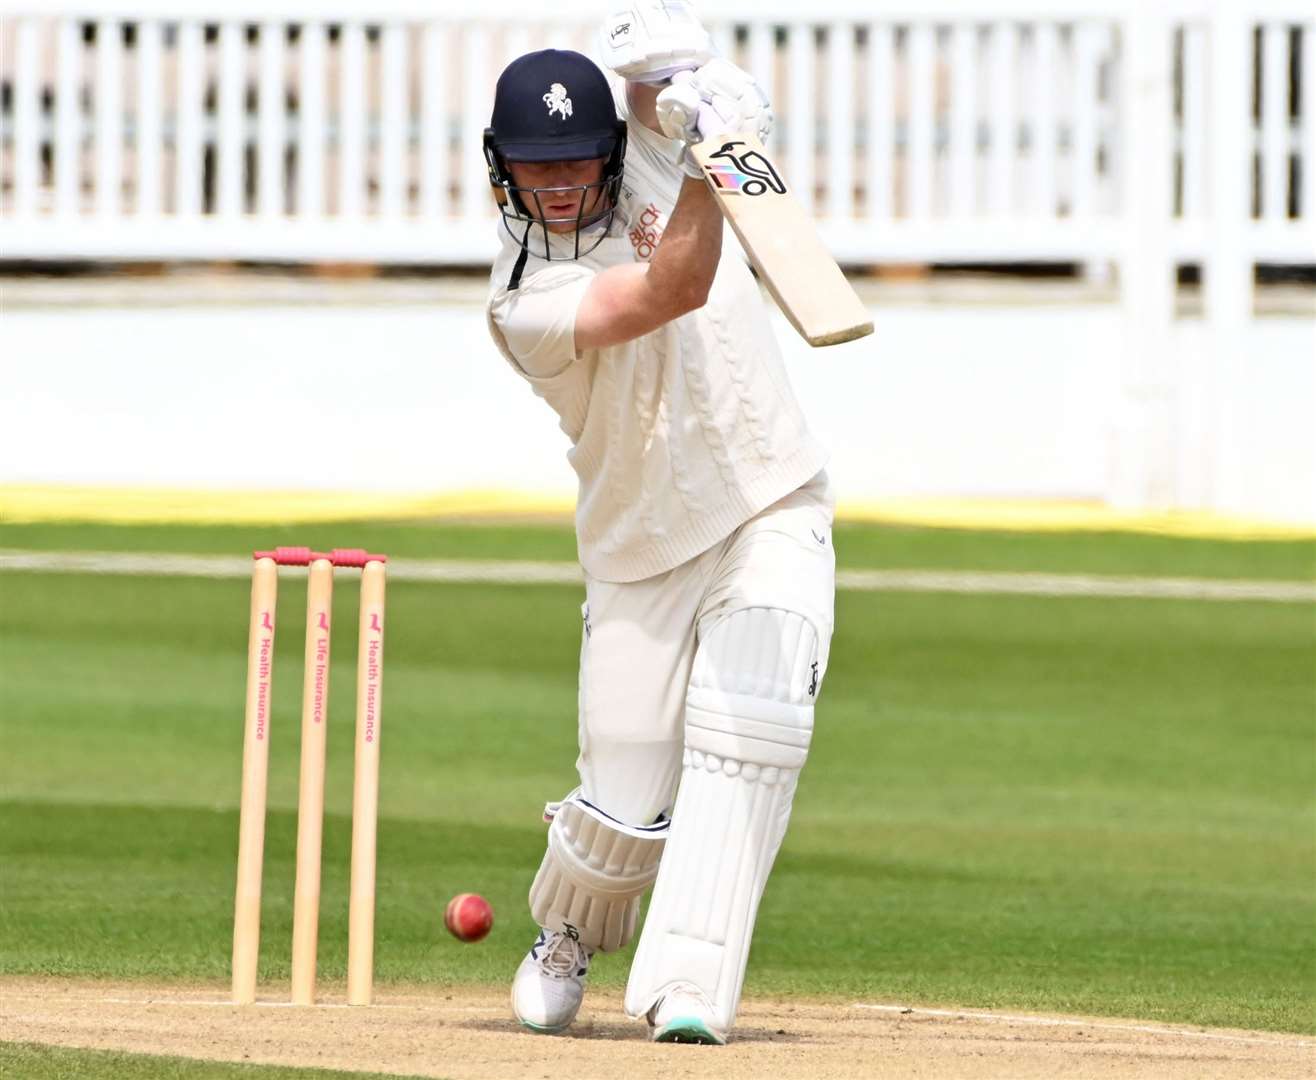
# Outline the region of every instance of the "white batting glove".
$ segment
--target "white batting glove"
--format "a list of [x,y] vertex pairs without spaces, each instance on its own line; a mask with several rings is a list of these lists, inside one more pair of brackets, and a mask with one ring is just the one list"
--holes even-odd
[[682,141],[684,145],[678,164],[687,175],[696,178],[702,178],[702,169],[689,152],[689,146],[703,140],[698,125],[700,108],[705,104],[694,84],[694,72],[689,70],[674,73],[671,84],[657,95],[655,106],[659,126],[668,137]]
[[748,132],[756,134],[761,142],[767,139],[773,123],[773,112],[766,96],[752,76],[724,58],[714,58],[695,71],[678,72],[672,76],[672,84],[657,95],[656,108],[659,125],[667,136],[689,144],[701,141],[705,136]]
[[659,92],[656,98],[655,105],[658,122],[664,134],[670,138],[689,143],[700,142],[702,137],[697,126],[700,108],[704,101],[694,82],[694,71],[676,72],[672,77],[671,84]]
[[700,67],[716,54],[711,39],[690,6],[682,0],[635,0],[629,5],[618,4],[605,19],[598,32],[600,56],[606,65],[627,80],[648,83],[662,83],[678,71]]

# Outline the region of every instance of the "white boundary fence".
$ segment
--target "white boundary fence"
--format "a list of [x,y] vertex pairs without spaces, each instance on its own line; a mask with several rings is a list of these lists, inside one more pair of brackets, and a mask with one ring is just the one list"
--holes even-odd
[[[1040,2],[952,0],[735,4],[708,0],[700,5],[724,51],[758,74],[778,105],[777,140],[798,195],[814,207],[833,250],[845,263],[1144,260],[1275,262],[1316,262],[1316,16],[1306,0],[1261,0],[1242,13],[1236,0]],[[351,260],[453,264],[485,262],[493,252],[492,207],[479,148],[497,72],[514,55],[546,44],[592,52],[591,23],[518,0],[489,7],[475,2],[216,0],[0,0],[0,255],[10,258]]]
[[[1127,338],[1118,358],[1117,413],[1111,420],[1108,502],[1120,507],[1250,506],[1243,410],[1259,340],[1251,325],[1256,264],[1316,264],[1316,11],[1309,0],[846,0],[705,1],[699,6],[725,51],[761,77],[778,107],[777,142],[796,193],[816,211],[829,246],[844,263],[1057,261],[1117,267]],[[228,259],[465,264],[487,262],[495,247],[494,210],[479,148],[497,73],[509,58],[548,45],[591,51],[592,19],[529,0],[502,0],[494,11],[471,0],[76,0],[0,0],[0,259]],[[1201,265],[1208,346],[1205,355],[1175,355],[1175,267]]]

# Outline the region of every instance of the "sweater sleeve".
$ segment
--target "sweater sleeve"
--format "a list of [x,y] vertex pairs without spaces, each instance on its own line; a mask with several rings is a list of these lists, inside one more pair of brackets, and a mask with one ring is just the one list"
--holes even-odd
[[502,289],[493,299],[489,312],[517,365],[525,375],[533,379],[551,378],[565,371],[577,357],[574,338],[575,321],[579,306],[594,276],[594,271],[576,264],[545,267],[513,290]]

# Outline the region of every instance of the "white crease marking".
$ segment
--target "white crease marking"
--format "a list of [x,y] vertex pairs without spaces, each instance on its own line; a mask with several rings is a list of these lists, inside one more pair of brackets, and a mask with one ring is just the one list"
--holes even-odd
[[[836,576],[838,589],[877,592],[909,592],[1066,597],[1316,603],[1316,584],[1298,581],[1219,580],[1192,578],[1165,578],[1072,574],[907,570],[839,570]],[[135,553],[75,552],[26,552],[0,551],[0,571],[10,572],[238,578],[249,576],[252,561],[246,557]],[[393,581],[525,585],[578,585],[584,580],[576,563],[516,560],[492,561],[390,559],[388,574]],[[304,574],[304,568],[290,568]]]

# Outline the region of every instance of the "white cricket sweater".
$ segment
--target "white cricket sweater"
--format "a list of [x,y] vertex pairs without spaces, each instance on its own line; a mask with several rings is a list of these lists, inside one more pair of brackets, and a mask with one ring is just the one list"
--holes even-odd
[[[518,290],[506,288],[521,249],[499,223],[502,246],[493,268],[487,311],[491,337],[511,365],[558,414],[561,428],[573,444],[567,456],[579,480],[576,525],[580,563],[588,574],[602,581],[629,582],[664,573],[702,553],[765,508],[806,483],[824,467],[827,454],[811,435],[791,388],[757,283],[728,235],[707,305],[632,341],[603,349],[576,351],[574,344],[575,312],[593,275],[609,267],[651,258],[674,206],[683,175],[675,163],[680,146],[631,121],[618,221],[595,250],[571,262],[528,256]],[[553,248],[569,253],[575,237],[552,237]]]

